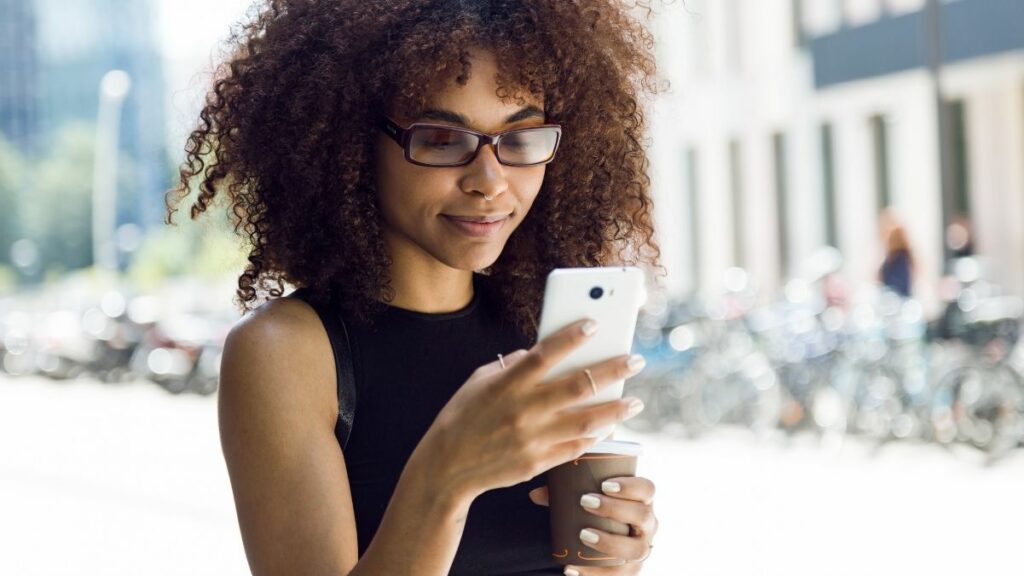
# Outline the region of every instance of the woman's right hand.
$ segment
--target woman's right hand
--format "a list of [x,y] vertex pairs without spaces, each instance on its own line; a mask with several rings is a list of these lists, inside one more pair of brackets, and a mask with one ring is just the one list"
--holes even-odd
[[[473,498],[488,490],[516,485],[558,465],[578,457],[599,440],[589,435],[609,424],[623,422],[640,412],[628,413],[632,399],[628,398],[582,407],[576,406],[595,394],[583,369],[543,384],[546,375],[559,361],[590,338],[585,329],[586,321],[578,321],[552,334],[528,350],[519,350],[505,357],[505,369],[496,361],[478,368],[443,408],[417,447],[417,453],[428,461],[435,481],[445,482],[447,487]],[[633,375],[643,369],[642,356],[630,370],[628,356],[620,356],[589,366],[599,391],[614,382]]]

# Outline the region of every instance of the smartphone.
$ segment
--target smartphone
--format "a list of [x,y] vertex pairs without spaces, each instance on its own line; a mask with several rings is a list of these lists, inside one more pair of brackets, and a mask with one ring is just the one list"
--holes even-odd
[[[597,333],[554,366],[545,377],[545,381],[550,381],[608,359],[630,353],[639,311],[646,298],[643,271],[636,267],[613,267],[561,268],[552,271],[547,278],[537,339],[542,339],[574,322],[587,318],[597,321],[599,327]],[[625,380],[620,380],[602,390],[594,397],[580,403],[580,407],[621,399]],[[615,424],[596,431],[594,435],[603,440],[614,432]]]

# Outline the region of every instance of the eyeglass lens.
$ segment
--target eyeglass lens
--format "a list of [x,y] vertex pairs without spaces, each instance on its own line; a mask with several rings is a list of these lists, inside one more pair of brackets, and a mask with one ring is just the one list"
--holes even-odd
[[[410,156],[413,160],[427,164],[440,165],[460,164],[469,160],[478,148],[479,137],[471,133],[437,128],[416,128],[411,135],[409,145]],[[557,130],[548,128],[535,128],[505,134],[498,143],[497,154],[500,161],[509,164],[534,164],[546,161],[553,155],[558,136]]]

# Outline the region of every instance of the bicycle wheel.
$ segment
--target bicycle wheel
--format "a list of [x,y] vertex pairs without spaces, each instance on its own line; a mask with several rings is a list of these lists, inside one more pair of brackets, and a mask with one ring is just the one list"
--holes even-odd
[[1024,433],[1024,389],[1020,376],[1009,366],[998,364],[993,366],[981,365],[969,365],[956,368],[943,377],[932,401],[932,425],[937,439],[946,443],[957,441],[968,444],[985,451],[993,458],[1001,457],[1018,445]]

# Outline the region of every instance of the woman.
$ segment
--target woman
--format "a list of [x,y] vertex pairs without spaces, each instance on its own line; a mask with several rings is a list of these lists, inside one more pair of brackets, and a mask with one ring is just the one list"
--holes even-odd
[[883,262],[879,270],[879,279],[883,286],[904,298],[910,298],[912,293],[912,283],[915,270],[915,260],[912,253],[905,228],[893,218],[884,233],[885,254]]
[[[247,557],[253,574],[563,574],[551,555],[544,471],[581,454],[595,442],[586,432],[629,417],[629,398],[582,409],[572,407],[615,380],[637,373],[643,358],[615,358],[592,367],[593,380],[580,373],[537,387],[551,365],[583,342],[594,326],[577,323],[536,344],[536,326],[546,274],[555,267],[656,262],[638,91],[655,89],[650,34],[614,0],[394,0],[272,0],[232,37],[234,50],[215,81],[189,143],[177,193],[169,198],[169,222],[195,179],[200,191],[190,210],[194,219],[223,195],[252,249],[237,292],[244,309],[253,310],[233,328],[224,347],[219,402],[221,438]],[[640,477],[612,479],[593,513],[632,525],[630,537],[602,533],[592,548],[629,561],[618,567],[567,567],[565,574],[638,574],[658,527],[652,508],[654,483]],[[354,423],[347,444],[335,430],[349,389],[358,392]],[[351,381],[331,354],[350,354],[355,367]],[[344,318],[350,348],[345,348],[334,318]],[[301,288],[282,298],[284,281]],[[259,291],[276,298],[259,305]]]

